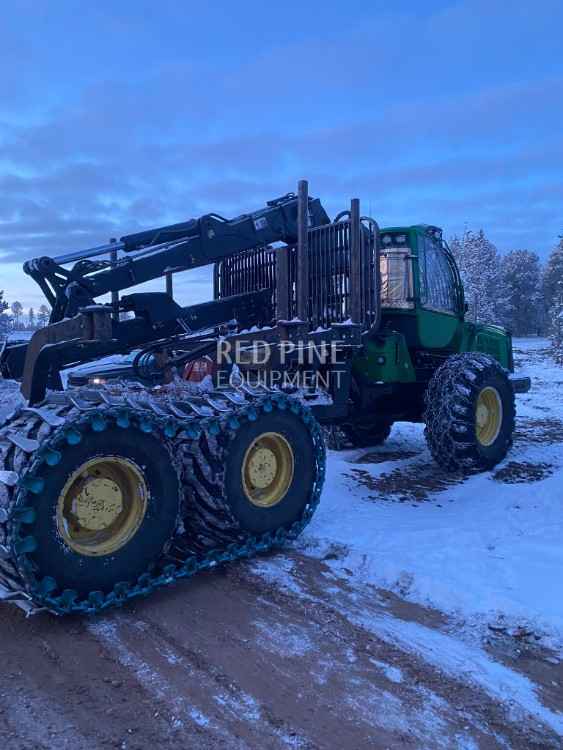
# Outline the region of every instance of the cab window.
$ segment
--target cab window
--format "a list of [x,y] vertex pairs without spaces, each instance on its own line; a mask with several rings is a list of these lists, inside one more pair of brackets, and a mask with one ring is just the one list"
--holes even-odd
[[389,308],[411,309],[414,307],[412,261],[409,248],[402,247],[398,248],[388,248],[382,251],[380,258],[381,300],[382,307]]
[[418,250],[420,285],[420,303],[426,309],[453,314],[456,314],[456,294],[454,278],[449,262],[443,251],[441,243],[430,237],[419,237]]

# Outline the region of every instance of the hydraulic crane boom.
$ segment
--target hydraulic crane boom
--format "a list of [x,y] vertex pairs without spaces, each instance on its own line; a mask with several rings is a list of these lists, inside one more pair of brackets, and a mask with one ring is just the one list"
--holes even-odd
[[[208,214],[186,222],[124,236],[119,241],[84,251],[71,253],[53,258],[41,257],[25,263],[24,269],[40,286],[52,306],[51,324],[72,317],[82,308],[93,304],[96,299],[110,292],[117,292],[160,277],[169,271],[178,272],[209,264],[241,251],[255,248],[279,241],[289,243],[297,241],[297,198],[292,192],[268,203],[264,209],[229,220],[215,214]],[[309,224],[314,227],[331,222],[318,199],[309,199]],[[124,256],[112,265],[106,260],[91,260],[112,251],[136,254],[130,257]],[[76,263],[70,271],[62,266],[69,263]]]
[[[35,333],[29,344],[5,344],[0,353],[0,372],[2,376],[22,380],[22,393],[32,404],[44,398],[47,387],[60,388],[60,370],[70,365],[133,349],[148,343],[195,331],[223,325],[235,319],[241,327],[250,326],[257,322],[268,323],[273,312],[271,290],[251,291],[211,302],[182,307],[165,293],[134,293],[121,298],[119,310],[135,312],[135,319],[122,321],[111,318],[112,307],[95,305],[97,299],[111,292],[118,292],[161,277],[170,272],[184,271],[216,262],[243,251],[258,249],[275,242],[296,243],[298,239],[298,196],[290,193],[267,203],[266,208],[228,220],[214,213],[181,223],[124,236],[117,242],[54,257],[40,257],[25,263],[24,270],[38,283],[52,307],[49,325]],[[330,224],[330,220],[318,199],[307,198],[308,224],[313,227]],[[120,251],[123,255],[114,262],[99,258],[111,251]],[[74,263],[70,270],[64,267]]]

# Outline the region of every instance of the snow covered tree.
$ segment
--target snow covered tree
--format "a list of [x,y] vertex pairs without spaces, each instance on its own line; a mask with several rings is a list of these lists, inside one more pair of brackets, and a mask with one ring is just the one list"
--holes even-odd
[[11,304],[11,311],[13,315],[14,319],[14,324],[16,328],[19,328],[22,314],[23,312],[23,305],[18,301],[16,301]]
[[563,280],[560,284],[560,288],[559,292],[556,296],[556,300],[550,310],[550,335],[553,349],[553,353],[555,360],[558,364],[563,365]]
[[48,307],[43,303],[39,308],[37,320],[39,327],[43,327],[47,325],[49,321],[50,316],[50,312]]
[[539,257],[536,253],[525,250],[515,250],[506,254],[501,260],[498,310],[501,322],[516,336],[520,336],[540,333],[543,322],[543,304],[542,271]]
[[543,284],[545,297],[547,306],[551,307],[556,297],[560,283],[563,278],[563,236],[557,245],[550,254],[545,268]]
[[548,260],[544,276],[544,294],[549,324],[549,331],[556,361],[563,365],[563,236],[552,252]]
[[4,292],[0,290],[0,341],[6,337],[9,331],[11,319],[6,313],[6,311],[9,307],[8,303],[4,299]]
[[486,237],[482,229],[475,233],[471,230],[466,229],[461,239],[455,236],[450,244],[453,253],[459,268],[465,291],[465,299],[469,306],[467,319],[476,322],[487,323],[498,322],[500,267],[500,257],[496,248]]

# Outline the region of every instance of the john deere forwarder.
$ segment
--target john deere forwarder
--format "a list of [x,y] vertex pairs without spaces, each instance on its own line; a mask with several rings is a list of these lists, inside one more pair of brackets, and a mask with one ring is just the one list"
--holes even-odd
[[[514,391],[529,389],[529,380],[514,380],[511,338],[502,328],[466,323],[463,289],[456,265],[437,228],[423,225],[382,230],[373,219],[361,217],[358,200],[331,222],[318,199],[309,198],[304,180],[298,192],[270,202],[260,211],[231,220],[212,214],[184,223],[122,237],[119,242],[54,258],[43,257],[24,264],[24,270],[40,285],[52,307],[51,324],[35,333],[29,344],[5,344],[0,356],[1,376],[20,380],[25,402],[0,430],[0,596],[32,612],[42,608],[58,613],[100,611],[224,562],[250,556],[295,538],[309,521],[320,498],[325,469],[325,449],[320,425],[337,426],[357,446],[383,441],[395,420],[425,421],[429,446],[436,461],[451,471],[470,472],[491,467],[507,455],[514,426]],[[147,281],[214,262],[215,301],[181,308],[167,293],[134,293],[117,299],[117,293]],[[60,370],[104,357],[134,351],[134,382],[90,383],[63,391]],[[215,385],[197,386],[181,377],[199,362],[211,364]],[[114,303],[101,305],[95,301],[111,292]]]

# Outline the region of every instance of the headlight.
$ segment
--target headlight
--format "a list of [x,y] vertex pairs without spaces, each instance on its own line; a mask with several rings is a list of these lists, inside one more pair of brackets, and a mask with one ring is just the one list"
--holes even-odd
[[397,244],[405,244],[407,239],[405,234],[401,234],[403,235],[397,235],[395,238]]
[[381,239],[383,245],[390,245],[392,241],[391,235],[387,234],[385,235],[383,235],[382,240]]

